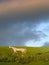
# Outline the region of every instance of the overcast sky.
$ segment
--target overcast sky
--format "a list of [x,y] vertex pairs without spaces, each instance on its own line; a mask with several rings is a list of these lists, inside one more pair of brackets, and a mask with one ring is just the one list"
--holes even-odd
[[36,47],[44,46],[48,46],[49,44],[49,0],[0,0],[0,46],[4,45],[3,46],[7,45],[5,46],[9,45],[13,46],[11,45],[22,46],[31,46],[35,47],[38,46]]

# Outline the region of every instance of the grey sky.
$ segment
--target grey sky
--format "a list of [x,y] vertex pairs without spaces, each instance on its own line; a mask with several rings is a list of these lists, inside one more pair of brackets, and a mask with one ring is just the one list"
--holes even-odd
[[[48,41],[49,42],[48,40],[49,36],[49,32],[48,30],[48,34],[47,31],[49,24],[49,2],[48,4],[49,1],[42,0],[38,1],[40,0],[34,1],[33,0],[31,1],[26,0],[25,2],[23,1],[18,1],[18,2],[15,0],[14,1],[12,0],[8,2],[9,1],[6,2],[5,0],[4,3],[1,3],[0,1],[0,45],[17,45],[22,46],[26,45],[29,46],[29,43],[32,45],[30,46],[37,46],[35,45],[40,46],[44,45],[44,43]],[[31,40],[33,42],[29,42],[27,42]],[[20,7],[21,2],[22,4]],[[17,2],[17,6],[16,4]],[[23,4],[23,8],[22,6]],[[37,5],[38,4],[40,5]]]

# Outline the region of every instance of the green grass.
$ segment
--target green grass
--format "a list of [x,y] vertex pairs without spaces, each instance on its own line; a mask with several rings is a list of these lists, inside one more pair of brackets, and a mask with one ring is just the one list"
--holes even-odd
[[49,62],[34,62],[27,64],[23,64],[11,63],[0,62],[0,65],[49,65]]
[[[4,62],[0,62],[0,65],[49,65],[49,47],[17,47],[20,48],[26,48],[27,51],[25,55],[24,54],[25,59],[24,57],[25,61],[26,61],[30,59],[30,57],[35,57],[34,58],[34,60],[33,60],[28,63],[29,62],[22,64],[24,63],[21,63],[13,62],[14,61],[12,60],[12,62]],[[21,53],[17,53],[13,55],[13,50],[11,49],[7,46],[2,46],[4,47],[0,47],[0,59],[4,60],[5,60],[5,56],[7,58],[8,56],[8,59],[11,59],[9,60],[13,59],[16,57],[18,61],[19,61],[21,57]],[[17,54],[18,56],[19,57],[16,56]],[[29,56],[29,59],[26,58],[28,58]],[[21,61],[23,62],[23,60]],[[15,45],[15,47],[16,47],[16,46]],[[39,54],[40,53],[42,54]],[[14,57],[13,58],[13,56],[14,56]],[[2,59],[2,58],[3,58],[4,59]],[[41,61],[41,59],[42,59],[42,60]]]

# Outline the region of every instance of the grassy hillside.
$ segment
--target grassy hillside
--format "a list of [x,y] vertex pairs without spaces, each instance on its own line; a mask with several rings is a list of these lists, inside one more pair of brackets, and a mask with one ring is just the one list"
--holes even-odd
[[[12,48],[6,47],[5,46],[4,47],[0,47],[0,65],[16,65],[17,64],[17,65],[23,65],[24,64],[24,65],[46,65],[46,64],[49,65],[49,47],[41,47],[39,48],[39,47],[21,47],[21,48],[25,48],[26,49],[26,53],[25,54],[22,54],[20,51],[16,53],[13,52]],[[18,48],[20,48],[19,46]],[[17,48],[17,47],[16,47]]]

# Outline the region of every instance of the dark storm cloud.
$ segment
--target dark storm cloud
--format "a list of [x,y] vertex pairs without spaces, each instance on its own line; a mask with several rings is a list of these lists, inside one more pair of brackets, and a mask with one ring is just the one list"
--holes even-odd
[[[1,32],[0,32],[0,43],[2,43],[2,44],[0,44],[0,45],[9,45],[10,44],[10,45],[19,45],[22,46],[25,45],[26,42],[30,40],[39,41],[41,39],[42,36],[42,38],[46,36],[43,32],[40,31],[36,31],[36,30],[35,31],[33,26],[35,26],[35,25],[33,25],[33,23],[30,22],[29,23],[23,22],[23,23],[20,23],[20,22],[19,23],[13,24],[10,27],[7,27],[7,29],[5,27],[4,30],[1,30]],[[33,26],[32,25],[33,25]]]
[[13,1],[11,0],[11,2],[8,2],[0,3],[0,45],[21,45],[19,46],[24,45],[26,44],[24,43],[30,40],[38,41],[42,38],[46,36],[46,34],[45,34],[41,31],[36,31],[36,26],[38,26],[38,24],[44,22],[40,20],[45,20],[49,18],[49,1],[43,0],[39,0],[41,1],[37,0],[37,1],[31,0],[27,0],[20,2],[19,0],[18,2],[15,0]]

